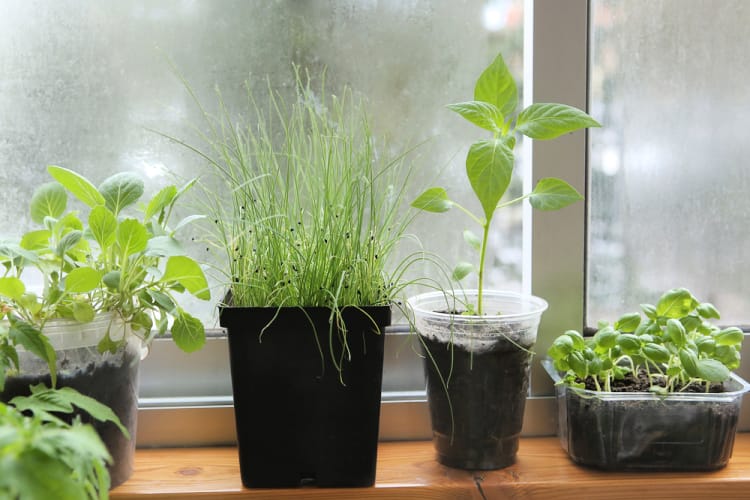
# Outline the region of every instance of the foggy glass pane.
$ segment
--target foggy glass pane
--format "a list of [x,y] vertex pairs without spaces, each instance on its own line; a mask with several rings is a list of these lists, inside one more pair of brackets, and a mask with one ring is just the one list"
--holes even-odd
[[656,301],[660,292],[680,285],[689,288],[700,300],[713,302],[722,313],[723,324],[750,324],[750,313],[746,307],[750,283],[750,259],[745,258],[750,226],[750,176],[747,165],[750,154],[745,114],[750,98],[750,60],[749,3],[745,1],[677,0],[596,0],[592,2],[591,111],[604,127],[591,132],[591,173],[587,321],[592,326],[599,319],[615,319],[619,314],[637,310],[640,303]]
[[[17,236],[32,225],[27,210],[30,194],[38,184],[49,181],[45,166],[54,164],[77,170],[97,184],[112,173],[129,169],[145,176],[151,194],[167,183],[189,179],[201,171],[202,161],[154,131],[189,140],[196,137],[193,126],[201,124],[201,115],[175,73],[180,73],[210,110],[216,104],[215,85],[220,88],[225,100],[239,115],[244,104],[244,81],[263,87],[266,76],[276,88],[290,87],[294,80],[292,62],[317,72],[327,67],[327,81],[331,92],[345,84],[367,97],[374,135],[388,137],[393,151],[401,151],[427,141],[416,149],[417,169],[413,196],[428,185],[449,185],[452,197],[474,210],[463,162],[470,143],[485,135],[446,108],[445,104],[472,99],[474,79],[501,50],[513,72],[520,77],[522,58],[522,0],[402,1],[345,0],[337,2],[284,0],[270,2],[174,0],[77,1],[73,0],[11,0],[3,2],[0,26],[0,187],[4,206],[0,238]],[[423,246],[451,263],[475,259],[460,233],[471,222],[457,213],[450,216],[420,214],[413,231]],[[503,251],[489,257],[489,284],[520,289],[521,247],[520,218],[507,211],[495,227],[492,243],[502,242]],[[184,305],[212,324],[216,297],[209,303],[185,301]],[[190,250],[199,258],[205,249],[197,245]]]

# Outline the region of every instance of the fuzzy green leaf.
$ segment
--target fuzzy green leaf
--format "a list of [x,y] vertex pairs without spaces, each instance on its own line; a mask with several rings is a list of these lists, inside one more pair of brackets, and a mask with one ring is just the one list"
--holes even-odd
[[518,93],[516,84],[512,75],[507,67],[501,54],[498,55],[491,64],[482,72],[476,83],[474,91],[474,100],[493,104],[499,110],[502,115],[507,117],[514,113],[518,105]]
[[415,199],[411,204],[412,207],[429,212],[440,213],[448,211],[453,205],[449,198],[445,189],[438,187],[434,187],[426,190]]
[[34,190],[30,203],[30,211],[31,217],[34,222],[39,224],[43,223],[46,216],[55,219],[59,218],[64,212],[67,206],[67,194],[64,188],[56,182],[51,182],[43,184]]
[[466,262],[461,262],[456,265],[453,271],[452,275],[452,279],[459,281],[461,280],[474,271],[476,270],[473,264]]
[[622,316],[614,323],[614,328],[622,332],[631,333],[636,331],[641,322],[641,317],[639,313],[630,313]]
[[535,139],[553,139],[563,134],[590,127],[600,127],[599,123],[584,112],[574,107],[562,104],[552,103],[534,103],[519,113],[516,125],[516,131],[528,137]]
[[168,236],[160,236],[149,239],[146,250],[146,254],[149,255],[165,257],[173,256],[184,255],[185,251],[179,241],[172,237]]
[[712,359],[699,359],[696,364],[697,373],[699,377],[710,382],[722,382],[726,380],[730,377],[730,370],[719,361]]
[[484,129],[498,133],[502,132],[504,124],[504,118],[502,112],[492,103],[480,101],[471,101],[467,102],[458,103],[446,105],[449,109],[457,113],[470,122]]
[[16,300],[20,299],[26,290],[23,281],[15,277],[0,277],[0,295],[4,296],[11,299]]
[[34,354],[46,362],[50,371],[52,384],[56,385],[56,353],[46,336],[42,334],[40,330],[32,325],[23,321],[15,321],[11,325],[8,331],[10,337],[13,343],[22,345],[25,349]]
[[210,299],[210,294],[205,276],[199,264],[191,258],[186,256],[171,256],[167,261],[165,271],[162,277],[162,281],[167,282],[173,281],[178,283],[183,286],[189,292],[198,298],[204,300]]
[[117,227],[117,221],[115,216],[109,209],[102,205],[98,205],[92,209],[89,216],[89,226],[95,241],[99,244],[100,248],[105,249],[111,246],[115,239],[115,234]]
[[720,345],[733,346],[741,344],[744,339],[744,332],[740,329],[736,327],[730,327],[717,332],[714,336],[715,341],[716,345]]
[[561,209],[584,198],[576,189],[566,182],[557,178],[544,178],[539,181],[529,197],[529,202],[535,209],[548,211]]
[[43,412],[53,412],[72,413],[75,405],[95,419],[102,422],[113,422],[127,438],[131,437],[114,412],[107,406],[88,396],[84,395],[69,387],[64,387],[57,389],[50,389],[40,384],[31,387],[31,396],[16,397],[10,401],[17,408],[22,411]]
[[65,279],[65,290],[70,293],[86,293],[98,287],[101,281],[101,276],[99,272],[90,267],[80,267],[72,270],[68,273]]
[[477,251],[481,251],[481,245],[482,243],[480,238],[470,230],[464,230],[463,235],[464,241]]
[[144,184],[142,178],[131,172],[121,172],[108,178],[99,186],[99,190],[105,201],[105,205],[113,214],[118,215],[122,209],[138,201],[144,192]]
[[51,231],[45,229],[27,232],[23,236],[20,243],[21,247],[28,250],[39,250],[48,248],[51,235]]
[[84,177],[74,171],[58,166],[51,165],[46,168],[51,176],[57,180],[60,184],[78,199],[88,206],[93,208],[98,205],[103,205],[105,200],[93,184]]
[[149,219],[155,215],[159,214],[162,210],[168,207],[173,201],[177,195],[177,188],[172,185],[165,187],[158,192],[149,202],[144,213],[145,220]]
[[202,348],[205,343],[205,334],[203,325],[201,321],[182,311],[175,319],[172,329],[172,334],[175,344],[181,349],[186,352],[193,352]]
[[667,291],[659,300],[656,307],[656,312],[659,316],[669,318],[680,318],[690,313],[694,308],[698,306],[698,303],[689,291],[684,288],[677,288]]
[[466,170],[469,181],[483,208],[486,219],[490,220],[500,200],[505,193],[511,180],[514,164],[514,158],[513,153],[502,139],[494,139],[475,142],[470,148],[466,161]]
[[149,237],[146,227],[140,222],[134,219],[124,219],[117,227],[115,234],[116,241],[119,246],[122,256],[129,256],[141,252],[146,249]]

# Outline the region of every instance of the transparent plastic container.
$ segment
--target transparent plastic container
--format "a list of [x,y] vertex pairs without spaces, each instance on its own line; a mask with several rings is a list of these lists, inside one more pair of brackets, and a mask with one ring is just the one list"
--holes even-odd
[[[49,320],[42,329],[56,351],[57,361],[57,387],[71,387],[110,407],[128,430],[133,439],[127,439],[113,423],[92,421],[86,414],[81,414],[82,420],[92,424],[99,434],[114,460],[109,468],[112,488],[130,478],[133,469],[138,402],[138,373],[140,362],[146,353],[141,340],[130,332],[130,328],[112,314],[102,314],[87,323],[61,319]],[[8,377],[4,392],[0,394],[0,400],[8,401],[17,395],[29,395],[29,386],[42,383],[50,387],[51,381],[47,363],[19,346],[19,373]],[[99,353],[97,346],[108,330],[113,341],[127,337],[126,344],[115,353]]]
[[[677,393],[665,396],[649,393],[598,392],[556,384],[556,396],[558,405],[558,433],[562,447],[575,463],[606,470],[651,470],[671,471],[714,470],[724,467],[731,457],[743,396],[750,388],[747,382],[734,373],[725,384],[726,391],[721,393]],[[562,375],[555,370],[552,360],[544,359],[543,366],[557,384]]]
[[463,309],[461,302],[476,304],[476,290],[461,292],[457,300],[440,292],[431,292],[413,297],[408,300],[424,352],[424,363],[434,442],[438,461],[447,466],[470,470],[487,470],[503,468],[515,463],[527,395],[531,349],[536,341],[538,325],[547,304],[542,298],[510,292],[484,291],[484,310],[495,314],[481,316],[457,314]]

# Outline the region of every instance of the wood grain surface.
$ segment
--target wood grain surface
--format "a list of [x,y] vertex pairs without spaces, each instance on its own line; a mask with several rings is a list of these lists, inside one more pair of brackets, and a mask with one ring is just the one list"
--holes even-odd
[[718,471],[695,473],[614,473],[597,471],[574,465],[560,447],[558,438],[524,438],[521,442],[517,463],[505,469],[488,472],[471,472],[452,469],[439,465],[434,459],[432,444],[425,441],[380,443],[376,485],[370,488],[352,489],[323,489],[312,487],[279,490],[245,489],[241,483],[236,448],[148,449],[137,449],[134,477],[111,492],[112,499],[226,499],[246,498],[293,499],[306,498],[329,499],[363,499],[376,498],[399,499],[552,499],[557,500],[670,498],[689,499],[750,499],[750,434],[738,434],[732,459],[727,467]]

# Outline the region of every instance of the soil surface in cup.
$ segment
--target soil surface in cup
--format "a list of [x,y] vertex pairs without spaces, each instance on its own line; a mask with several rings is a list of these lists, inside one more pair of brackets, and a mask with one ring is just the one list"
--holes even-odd
[[[499,341],[496,349],[478,354],[422,337],[426,351],[425,368],[427,379],[434,440],[439,462],[450,467],[473,470],[486,470],[503,468],[515,462],[527,394],[530,353],[507,341]],[[440,373],[447,384],[447,391],[441,379]]]
[[[112,422],[99,422],[94,420],[85,413],[76,411],[75,415],[80,415],[83,422],[92,424],[102,439],[114,461],[109,468],[112,488],[129,479],[133,469],[137,412],[137,396],[139,359],[136,353],[123,350],[107,361],[98,364],[91,362],[82,367],[60,371],[58,375],[58,387],[71,387],[83,394],[93,398],[111,408],[131,434],[133,440],[126,438]],[[6,402],[17,396],[26,396],[30,394],[29,386],[43,383],[49,388],[51,384],[49,375],[39,376],[20,375],[10,377],[6,380],[5,391],[0,394],[0,400]],[[71,422],[72,417],[66,419]]]

